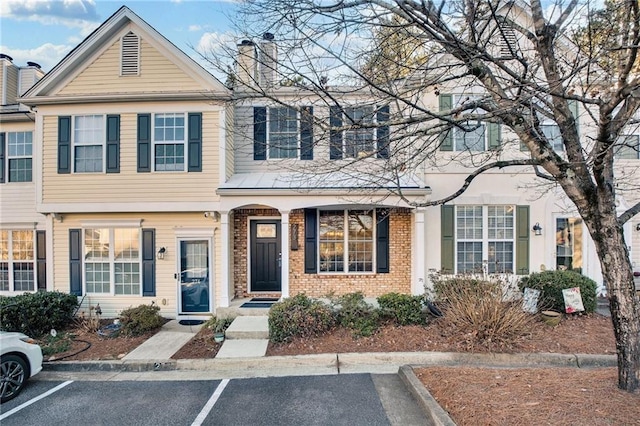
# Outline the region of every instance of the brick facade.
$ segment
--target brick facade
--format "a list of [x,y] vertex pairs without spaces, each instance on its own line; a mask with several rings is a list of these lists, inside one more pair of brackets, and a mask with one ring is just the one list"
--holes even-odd
[[[332,292],[337,295],[361,291],[366,297],[376,297],[390,292],[411,293],[412,233],[412,217],[410,209],[394,209],[390,216],[390,247],[389,252],[390,272],[385,274],[304,274],[304,210],[291,210],[289,217],[290,225],[298,224],[298,250],[290,250],[289,289],[292,296],[303,292],[312,297],[322,297]],[[279,216],[279,211],[272,209],[247,209],[234,211],[234,297],[245,297],[250,296],[247,290],[247,236],[248,216]]]

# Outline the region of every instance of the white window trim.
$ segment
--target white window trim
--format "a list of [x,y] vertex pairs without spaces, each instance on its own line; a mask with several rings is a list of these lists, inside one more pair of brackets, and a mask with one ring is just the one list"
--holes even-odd
[[[267,113],[266,126],[266,156],[267,160],[273,160],[277,161],[286,160],[293,160],[300,159],[301,149],[301,116],[300,111],[295,108],[283,106],[273,106],[269,107],[266,107]],[[271,110],[277,108],[290,108],[296,110],[296,143],[296,155],[293,157],[287,157],[283,158],[279,157],[271,157],[270,153],[271,143],[271,134],[270,130],[271,118]]]
[[[348,216],[346,212],[353,211],[362,210],[366,211],[366,208],[351,208],[341,209],[337,209],[319,209],[316,213],[317,228],[316,231],[317,239],[316,243],[317,257],[316,261],[317,265],[317,274],[322,275],[373,275],[377,274],[377,228],[376,226],[378,213],[378,209],[373,208],[372,251],[372,271],[348,271],[348,247],[349,243]],[[343,256],[343,271],[320,271],[320,265],[321,261],[320,254],[320,246],[321,242],[320,237],[320,213],[324,211],[342,211],[343,213],[344,234],[343,243],[344,247]]]
[[[516,252],[517,247],[516,240],[516,205],[508,204],[482,204],[482,211],[482,272],[486,274],[488,273],[489,242],[510,242],[513,244],[512,260],[513,269],[515,270],[517,257]],[[490,206],[496,207],[501,206],[509,206],[513,208],[513,234],[511,239],[489,239],[489,218],[488,211]],[[461,273],[458,269],[458,251],[457,242],[480,242],[479,239],[458,239],[458,228],[457,223],[459,207],[476,207],[480,205],[470,205],[456,205],[454,219],[454,268],[456,274]],[[515,274],[515,271],[508,271],[505,273]],[[491,274],[501,274],[504,272],[495,272]],[[474,273],[477,271],[470,271]]]
[[[151,114],[151,134],[152,150],[151,154],[152,160],[152,173],[181,173],[187,171],[188,161],[188,142],[187,144],[189,130],[188,115],[185,111],[184,113],[178,112],[157,112]],[[178,141],[156,141],[156,137],[155,118],[159,115],[173,115],[175,116],[182,115],[184,119],[184,138],[182,142]],[[183,157],[183,170],[156,170],[156,146],[158,145],[179,144],[182,143],[184,156]]]
[[[142,250],[142,228],[135,226],[118,226],[112,227],[106,226],[101,229],[109,229],[109,258],[108,262],[88,262],[91,263],[109,263],[109,292],[91,292],[87,290],[86,273],[86,266],[87,262],[85,259],[85,233],[86,229],[96,229],[100,226],[85,226],[83,225],[81,229],[82,247],[82,276],[83,294],[91,295],[104,296],[131,297],[142,296],[143,292],[143,285]],[[116,294],[115,289],[115,248],[113,243],[115,239],[115,228],[123,229],[124,228],[134,228],[139,229],[138,241],[139,245],[138,255],[139,275],[139,293],[135,294]],[[134,262],[126,262],[129,263],[136,263]]]
[[[71,117],[71,167],[72,173],[81,175],[88,174],[106,174],[106,137],[107,129],[106,114],[78,114]],[[76,117],[87,117],[90,116],[100,116],[103,120],[102,135],[99,143],[102,149],[102,162],[101,171],[97,172],[76,172],[75,153],[75,148],[79,146],[97,146],[97,143],[93,143],[89,144],[85,143],[78,144],[75,139],[76,121]]]
[[[8,276],[9,290],[2,290],[2,292],[37,292],[37,257],[36,236],[34,228],[24,229],[26,228],[19,228],[7,229],[3,228],[0,230],[8,232],[7,248],[8,252],[8,259],[4,260],[0,259],[1,263],[8,262]],[[31,232],[33,245],[33,258],[31,261],[27,260],[17,260],[13,259],[13,241],[12,232],[21,231]],[[33,263],[33,290],[15,290],[14,271],[14,263]]]
[[[28,183],[32,183],[34,180],[34,155],[33,150],[34,132],[29,130],[23,131],[6,132],[6,159],[4,160],[6,163],[6,171],[5,182],[13,184]],[[10,143],[9,139],[11,134],[19,134],[17,133],[31,134],[31,155],[11,156],[10,153]],[[11,166],[10,168],[11,161],[16,159],[31,159],[32,163],[31,168],[31,180],[25,181],[11,181],[10,177],[11,175]]]

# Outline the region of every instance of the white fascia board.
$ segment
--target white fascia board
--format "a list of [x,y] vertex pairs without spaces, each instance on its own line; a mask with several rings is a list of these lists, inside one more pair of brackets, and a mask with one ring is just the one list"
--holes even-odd
[[212,211],[217,211],[219,208],[219,202],[177,202],[166,202],[112,203],[43,203],[37,205],[37,211],[41,213],[110,213],[133,212],[148,213],[163,212],[186,213]]

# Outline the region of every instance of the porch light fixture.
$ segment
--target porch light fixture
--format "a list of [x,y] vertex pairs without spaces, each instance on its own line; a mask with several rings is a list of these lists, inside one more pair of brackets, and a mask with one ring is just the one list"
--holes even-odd
[[636,231],[640,231],[640,224],[639,222],[636,226]]
[[536,222],[533,227],[532,229],[535,235],[542,235],[542,228],[539,223],[540,222]]
[[157,255],[157,259],[160,260],[164,259],[164,256],[166,252],[166,248],[164,247],[162,247],[158,250]]

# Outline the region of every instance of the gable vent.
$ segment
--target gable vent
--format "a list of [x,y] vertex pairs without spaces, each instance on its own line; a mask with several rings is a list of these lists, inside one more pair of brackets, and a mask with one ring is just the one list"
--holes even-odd
[[515,58],[515,54],[517,50],[518,46],[516,32],[514,26],[505,21],[501,23],[501,32],[498,43],[500,50],[500,58],[510,59]]
[[121,60],[121,75],[124,76],[139,75],[139,64],[140,42],[140,38],[132,32],[128,32],[122,39]]

